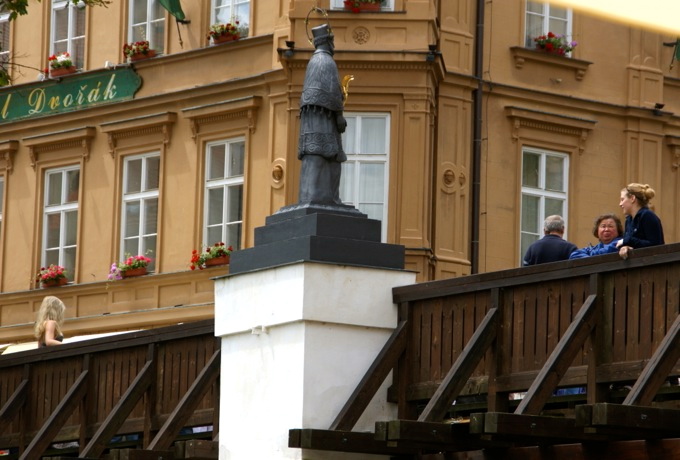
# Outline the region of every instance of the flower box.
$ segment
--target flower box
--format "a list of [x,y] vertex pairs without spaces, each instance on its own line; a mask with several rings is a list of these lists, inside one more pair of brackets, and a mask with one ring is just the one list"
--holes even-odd
[[141,276],[147,275],[147,267],[145,266],[146,267],[133,268],[122,271],[121,272],[121,276],[124,278],[136,277]]
[[130,61],[134,62],[137,61],[146,59],[151,58],[156,56],[156,51],[152,49],[150,49],[145,53],[136,53],[129,56]]
[[54,68],[50,70],[50,76],[53,77],[58,77],[67,75],[72,74],[77,72],[77,70],[75,66],[71,66],[67,67],[64,67]]
[[214,44],[218,44],[237,40],[240,38],[238,34],[235,35],[231,34],[224,34],[222,35],[216,36],[212,36],[213,45]]
[[233,250],[232,246],[226,246],[224,242],[218,242],[213,245],[208,247],[203,251],[193,250],[190,262],[190,266],[191,270],[199,269],[200,270],[212,266],[229,264],[230,260],[230,255]]
[[381,2],[367,2],[355,0],[344,0],[344,8],[346,11],[350,11],[354,13],[373,11],[377,12],[381,10]]
[[228,255],[224,256],[216,257],[209,259],[208,258],[205,262],[205,267],[214,266],[225,265],[230,263],[230,257],[231,256]]
[[65,278],[51,279],[41,281],[41,287],[44,288],[57,287],[65,285],[68,283],[68,279],[64,277]]

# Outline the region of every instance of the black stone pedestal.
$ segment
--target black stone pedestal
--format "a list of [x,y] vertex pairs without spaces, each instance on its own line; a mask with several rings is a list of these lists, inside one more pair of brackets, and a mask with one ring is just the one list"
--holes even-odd
[[404,246],[391,244],[381,243],[381,221],[371,219],[351,206],[332,206],[308,204],[298,205],[283,208],[271,216],[267,217],[265,226],[255,228],[255,247],[232,252],[230,260],[230,274],[234,274],[299,262],[318,262],[395,269],[404,269]]

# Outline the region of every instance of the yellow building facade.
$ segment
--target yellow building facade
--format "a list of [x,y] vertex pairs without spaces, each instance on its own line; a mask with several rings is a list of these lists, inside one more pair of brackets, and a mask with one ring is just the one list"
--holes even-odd
[[[379,11],[351,11],[339,0],[205,0],[180,3],[188,22],[180,23],[154,0],[114,0],[107,8],[71,6],[63,2],[44,0],[29,7],[29,14],[3,26],[13,84],[0,90],[0,343],[32,340],[32,322],[43,295],[58,295],[67,304],[66,336],[164,325],[213,317],[213,277],[228,273],[228,266],[190,271],[191,252],[221,240],[237,248],[252,247],[254,231],[273,212],[297,201],[299,162],[297,158],[298,110],[306,64],[314,50],[308,39],[311,28],[328,20],[334,32],[339,75],[353,75],[344,112],[350,124],[343,140],[349,159],[343,171],[342,198],[383,223],[383,241],[406,246],[406,267],[424,281],[517,267],[526,246],[540,235],[543,216],[556,212],[565,215],[568,239],[581,247],[595,241],[591,233],[594,217],[605,212],[618,212],[619,190],[629,182],[649,183],[658,193],[653,203],[663,223],[667,242],[677,242],[680,230],[680,118],[680,73],[672,63],[674,37],[597,19],[540,2],[452,0],[384,0]],[[108,280],[111,264],[137,252],[152,257],[151,274],[136,279]],[[537,51],[532,38],[553,31],[579,43],[566,56]],[[66,266],[70,285],[42,290],[34,278],[39,269],[51,261]],[[49,56],[64,50],[70,53],[79,72],[62,77],[44,78]],[[207,38],[212,23],[239,20],[241,39],[216,45]],[[146,39],[157,56],[128,64],[122,53],[123,44]]]

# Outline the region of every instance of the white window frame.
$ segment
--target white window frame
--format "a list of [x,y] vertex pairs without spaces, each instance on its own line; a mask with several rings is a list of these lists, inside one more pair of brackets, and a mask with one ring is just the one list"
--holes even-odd
[[[524,254],[528,246],[522,248],[522,235],[533,235],[537,241],[543,236],[543,224],[546,218],[545,203],[546,198],[563,201],[562,217],[565,223],[565,231],[564,238],[567,239],[569,194],[569,162],[570,158],[567,153],[526,146],[522,148],[521,155],[520,181],[521,187],[519,232],[520,236],[519,243],[519,264],[522,265]],[[563,159],[563,175],[562,179],[564,186],[564,191],[553,191],[545,189],[546,176],[545,172],[546,168],[546,158],[549,156],[558,157]],[[537,232],[523,231],[522,224],[524,217],[524,210],[522,205],[524,196],[539,197],[539,206],[537,220]],[[539,183],[537,188],[524,185],[524,159],[525,153],[539,155],[539,172],[538,179]]]
[[[525,47],[530,48],[534,48],[535,46],[533,39],[536,35],[532,35],[528,28],[529,21],[527,17],[531,16],[542,17],[542,30],[537,35],[544,35],[551,31],[555,32],[554,30],[550,30],[550,20],[552,19],[566,22],[565,34],[568,38],[572,37],[573,13],[570,8],[566,8],[560,5],[554,5],[553,8],[566,9],[567,15],[567,19],[557,18],[550,15],[551,7],[550,3],[533,0],[526,0],[525,7]],[[529,11],[528,4],[529,2],[543,5],[543,13],[534,13]]]
[[[123,181],[121,209],[121,227],[119,261],[123,261],[129,256],[144,255],[153,259],[148,266],[148,271],[154,271],[156,264],[157,249],[158,239],[158,220],[156,223],[156,232],[144,233],[144,228],[146,221],[146,209],[145,202],[156,199],[157,219],[160,208],[159,192],[160,188],[161,169],[160,152],[155,152],[128,156],[124,159],[123,174]],[[133,192],[127,193],[129,174],[128,169],[130,162],[142,159],[141,182],[141,190],[138,192]],[[128,216],[126,212],[127,205],[133,202],[139,202],[139,221],[136,235],[126,236],[126,232]],[[158,188],[152,189],[147,189],[147,176],[148,160],[152,158],[158,158],[158,182],[159,180]],[[136,254],[129,254],[125,252],[126,242],[137,238],[137,244],[138,250]],[[155,244],[153,248],[146,247],[145,240],[150,237],[154,237]]]
[[[218,0],[211,0],[211,24],[215,24],[219,23],[223,24],[228,22],[233,24],[236,20],[239,22],[239,30],[243,33],[249,29],[250,19],[250,13],[253,1],[251,0],[229,0],[222,5],[218,5]],[[236,15],[232,14],[239,5],[248,4],[248,9],[249,13],[247,17]],[[219,11],[228,8],[231,12],[228,19],[226,20],[218,18],[219,16]]]
[[[161,7],[162,12],[161,17],[153,19],[149,19],[153,16],[154,8],[157,4],[158,0],[130,0],[128,20],[129,25],[128,30],[128,42],[140,41],[136,39],[133,30],[137,27],[143,27],[143,40],[149,41],[149,48],[155,50],[158,54],[162,54],[164,47],[164,43],[156,43],[154,34],[150,33],[150,32],[155,24],[162,23],[163,37],[165,36],[167,24],[165,10]],[[135,2],[145,2],[147,12],[146,17],[146,21],[137,23],[133,23],[134,5]]]
[[[11,24],[9,19],[10,14],[0,7],[0,64],[5,64],[9,62],[10,56],[10,38]],[[2,42],[6,42],[6,47],[2,46]]]
[[[394,0],[383,0],[381,6],[381,11],[394,11]],[[332,10],[344,10],[344,0],[331,0],[330,6]]]
[[[205,187],[204,192],[203,247],[209,246],[219,242],[223,242],[228,246],[233,246],[234,249],[239,249],[242,244],[243,218],[244,204],[243,205],[244,176],[246,156],[245,137],[236,137],[207,143],[205,149]],[[225,160],[225,176],[214,179],[210,179],[211,161],[212,158],[210,154],[211,148],[218,145],[224,145],[227,153]],[[215,224],[209,224],[210,196],[210,190],[222,189],[223,193],[223,197],[222,222]],[[228,189],[241,185],[240,220],[227,221],[227,217],[229,213]],[[244,156],[242,160],[242,164],[244,171],[240,174],[228,176],[229,160],[231,153],[230,147],[237,144],[243,144],[243,148]],[[219,241],[208,241],[208,227],[221,227],[221,237]],[[231,241],[228,237],[229,227],[237,226],[237,241]]]
[[[348,139],[348,132],[343,133],[342,137],[343,147],[347,156],[347,161],[343,163],[342,169],[341,188],[340,192],[343,203],[354,206],[362,212],[362,204],[377,204],[379,203],[362,203],[360,199],[361,167],[354,167],[352,182],[354,186],[351,192],[345,191],[346,175],[349,174],[349,165],[384,164],[384,185],[382,207],[383,205],[382,215],[378,219],[382,222],[381,229],[381,240],[386,243],[387,237],[389,183],[390,124],[391,120],[390,113],[376,112],[346,112],[344,115],[347,120],[353,119],[356,127],[355,139]],[[361,136],[380,134],[374,132],[363,132],[361,121],[367,118],[381,118],[385,120],[385,132],[381,134],[385,136],[384,142],[385,152],[361,152]],[[368,216],[374,218],[377,216]]]
[[[47,255],[48,251],[58,250],[58,259],[56,264],[64,267],[71,277],[75,275],[77,259],[77,241],[73,244],[67,244],[66,239],[68,232],[64,231],[66,226],[66,214],[76,211],[76,219],[74,225],[78,226],[79,212],[79,203],[77,197],[75,201],[69,201],[68,197],[69,185],[67,178],[69,172],[78,171],[79,175],[79,182],[78,187],[80,190],[80,165],[73,165],[75,166],[62,167],[44,170],[43,216],[42,248],[41,261],[41,266],[46,266],[53,262],[47,262]],[[48,247],[49,215],[60,214],[59,223],[60,232],[58,245],[53,247]],[[61,183],[61,191],[60,204],[49,205],[50,177],[55,174],[61,174],[62,178]],[[65,251],[70,249],[74,249],[74,265],[71,266],[66,262]],[[77,227],[75,230],[77,236]]]
[[[70,55],[74,65],[79,68],[82,68],[84,64],[85,48],[85,28],[82,35],[75,35],[75,15],[82,12],[83,16],[82,20],[84,25],[86,20],[84,12],[85,4],[81,2],[75,5],[66,0],[54,0],[52,3],[50,40],[51,54],[67,51]],[[56,25],[56,11],[63,9],[67,9],[68,13],[67,38],[58,41],[55,36],[57,28]],[[80,49],[76,46],[78,42],[82,42]],[[65,47],[61,46],[57,46],[64,43]]]

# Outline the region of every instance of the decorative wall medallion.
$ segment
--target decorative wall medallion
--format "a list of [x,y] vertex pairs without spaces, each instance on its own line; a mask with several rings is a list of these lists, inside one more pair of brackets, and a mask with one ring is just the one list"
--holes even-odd
[[370,38],[370,33],[368,29],[364,27],[358,27],[354,29],[353,34],[353,39],[355,43],[360,44],[364,44],[368,42]]

